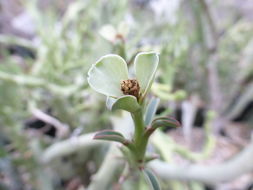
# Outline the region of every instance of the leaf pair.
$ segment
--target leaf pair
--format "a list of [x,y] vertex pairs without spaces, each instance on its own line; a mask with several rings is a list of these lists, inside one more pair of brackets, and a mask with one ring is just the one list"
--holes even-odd
[[[88,83],[94,90],[107,96],[107,104],[108,108],[114,109],[122,109],[131,112],[133,112],[140,107],[138,105],[138,100],[133,96],[129,95],[125,96],[121,90],[121,82],[130,79],[128,71],[127,64],[123,58],[117,55],[110,54],[100,58],[95,64],[93,64],[88,73]],[[158,66],[159,58],[157,53],[151,52],[143,52],[136,55],[134,62],[135,77],[138,82],[140,86],[140,99],[143,99],[146,95],[150,88],[154,79],[156,71]]]
[[[152,121],[151,127],[149,127],[146,131],[146,135],[149,136],[158,128],[161,127],[179,127],[180,125],[180,124],[176,119],[167,117],[159,117]],[[130,143],[121,133],[111,130],[105,130],[97,133],[94,137],[94,139],[102,140],[113,141],[121,143],[125,145],[127,145]]]

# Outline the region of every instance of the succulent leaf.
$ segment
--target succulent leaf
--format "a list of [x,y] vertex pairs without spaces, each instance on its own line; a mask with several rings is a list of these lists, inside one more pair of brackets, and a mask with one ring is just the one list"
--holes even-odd
[[112,111],[120,109],[127,111],[133,113],[131,112],[136,112],[136,111],[141,108],[140,107],[139,103],[137,101],[136,97],[129,95],[125,95],[127,96],[123,96],[119,98],[118,98],[112,106]]
[[113,141],[122,143],[123,144],[127,144],[128,141],[127,141],[121,133],[115,131],[109,130],[105,130],[103,131],[99,131],[99,132],[95,134],[94,139],[101,140]]
[[153,190],[160,190],[160,186],[157,179],[153,173],[149,170],[148,169],[144,169],[144,171],[143,171],[146,178]]
[[91,67],[88,73],[88,82],[91,87],[96,91],[105,95],[113,97],[119,97],[123,95],[122,91],[120,89],[120,82],[128,79],[128,72],[127,65],[123,58],[117,55],[110,54],[102,57]]
[[150,88],[154,79],[156,71],[158,66],[159,58],[157,53],[153,52],[143,52],[145,53],[140,53],[136,56],[134,61],[134,65],[136,76],[137,79],[140,85],[141,91],[142,96],[145,96]]
[[145,125],[148,126],[150,125],[152,121],[158,106],[159,102],[160,102],[159,98],[152,98],[149,103],[146,109],[146,111],[144,117]]
[[174,127],[172,128],[180,127],[180,123],[175,119],[171,117],[161,117],[157,118],[152,121],[151,128],[154,129],[161,127]]

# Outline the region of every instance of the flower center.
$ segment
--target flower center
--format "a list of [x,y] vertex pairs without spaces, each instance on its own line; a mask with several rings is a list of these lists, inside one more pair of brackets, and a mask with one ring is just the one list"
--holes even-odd
[[128,80],[123,80],[121,83],[121,91],[122,91],[124,95],[130,95],[134,96],[138,99],[139,98],[139,94],[140,88],[138,81],[135,79],[126,79]]

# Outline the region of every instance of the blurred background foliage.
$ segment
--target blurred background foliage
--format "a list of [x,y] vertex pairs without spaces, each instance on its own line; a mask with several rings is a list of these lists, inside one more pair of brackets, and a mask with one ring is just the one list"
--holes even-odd
[[[156,115],[172,115],[182,122],[182,128],[174,131],[160,131],[154,135],[152,151],[160,154],[163,161],[176,164],[188,164],[192,162],[207,164],[220,163],[236,154],[249,143],[253,122],[253,41],[252,37],[253,29],[253,5],[251,1],[179,0],[123,0],[119,1],[99,0],[56,1],[58,0],[34,1],[11,0],[0,2],[0,151],[0,189],[18,190],[23,189],[41,189],[45,190],[56,189],[92,189],[92,176],[99,169],[108,149],[108,144],[99,145],[94,143],[86,148],[86,140],[73,143],[74,139],[95,131],[108,128],[113,128],[117,125],[127,126],[128,122],[125,114],[111,113],[105,108],[105,98],[90,89],[86,80],[88,68],[100,57],[109,53],[115,53],[123,56],[131,67],[135,55],[139,52],[153,50],[160,53],[160,63],[155,84],[152,89],[152,94],[161,100]],[[251,189],[253,178],[252,173],[223,184],[217,183],[210,186],[193,181],[187,182],[171,180],[162,180],[162,189],[189,189],[193,190],[208,189]],[[142,180],[133,175],[120,186],[116,180],[110,179],[110,186],[104,189],[132,189],[133,185],[138,189],[148,189]]]

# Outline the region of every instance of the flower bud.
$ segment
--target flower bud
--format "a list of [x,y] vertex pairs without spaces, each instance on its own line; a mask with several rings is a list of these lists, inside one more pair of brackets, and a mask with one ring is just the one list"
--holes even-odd
[[140,88],[138,81],[135,79],[126,79],[128,80],[123,80],[121,83],[121,91],[122,91],[124,95],[130,95],[134,96],[138,99],[139,98],[139,94]]

